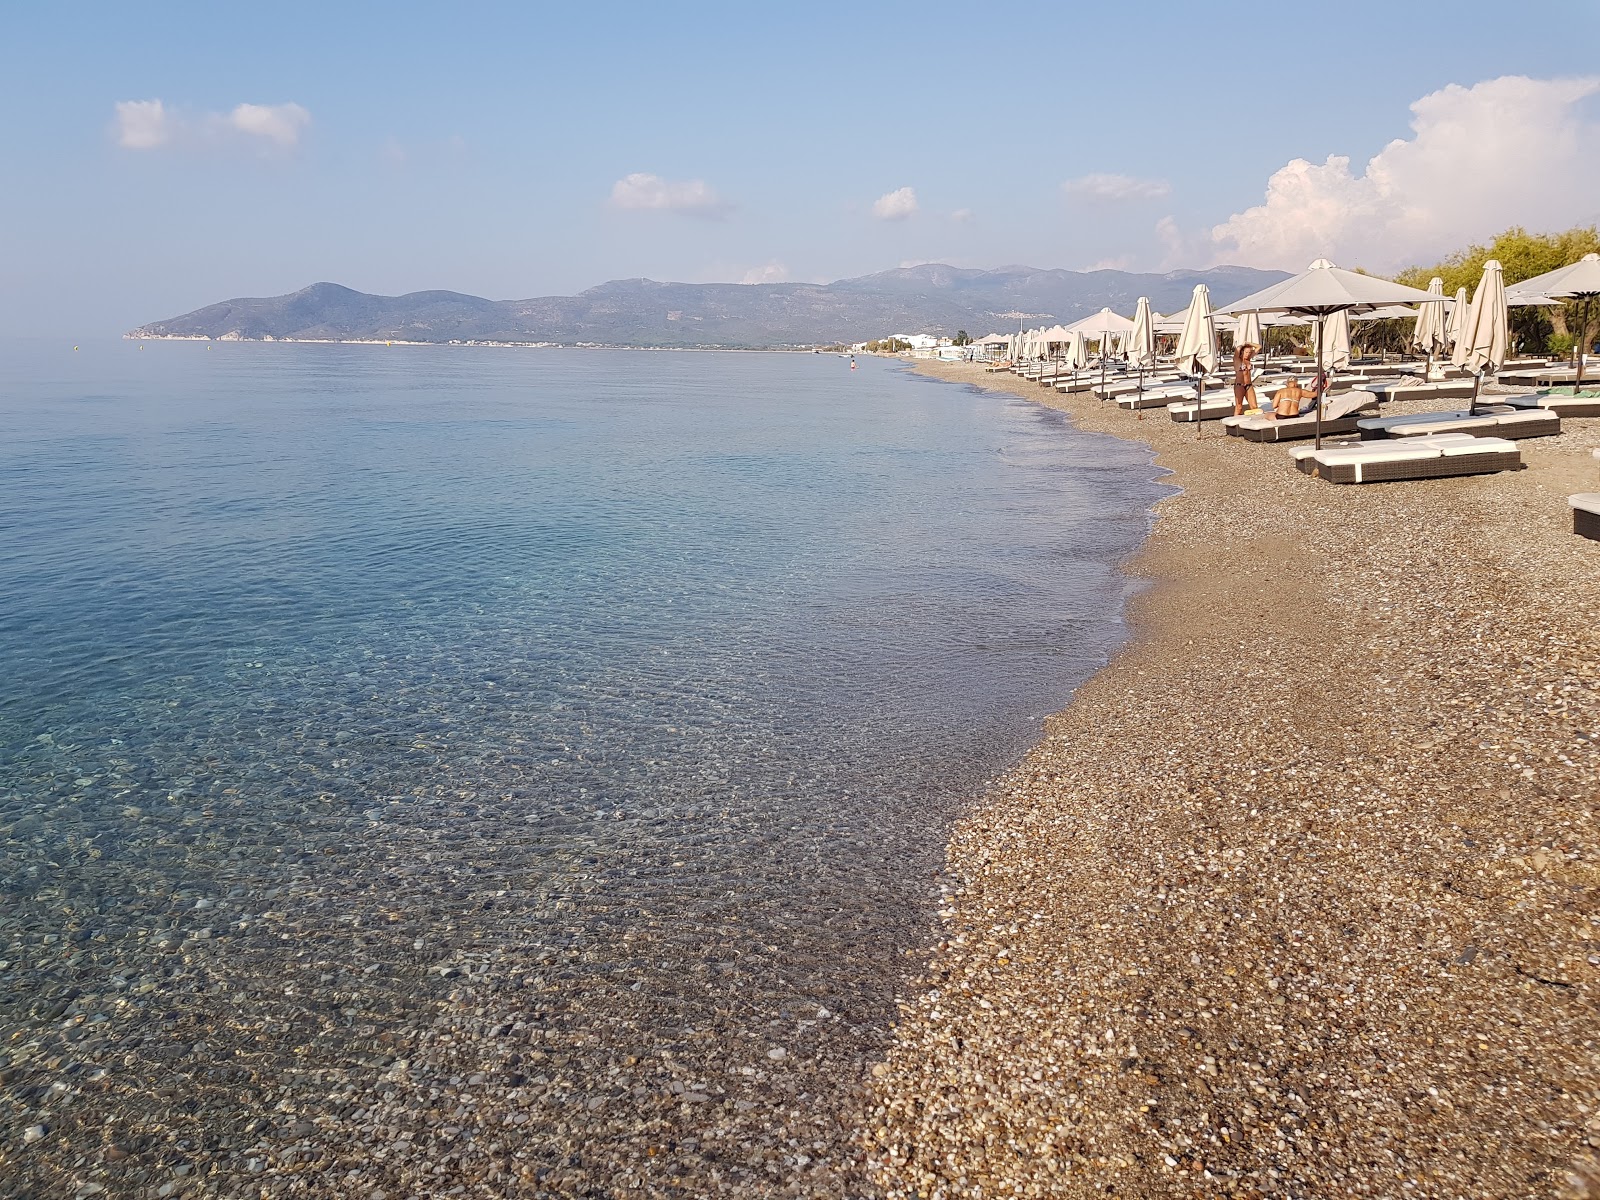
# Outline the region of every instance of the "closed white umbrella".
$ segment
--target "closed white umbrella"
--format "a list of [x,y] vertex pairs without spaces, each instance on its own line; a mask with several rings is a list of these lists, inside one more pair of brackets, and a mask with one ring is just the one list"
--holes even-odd
[[1518,283],[1508,290],[1509,303],[1538,303],[1541,298],[1582,300],[1582,324],[1577,341],[1578,348],[1577,369],[1574,392],[1581,390],[1583,381],[1590,301],[1600,295],[1600,255],[1589,253],[1578,262]]
[[1203,284],[1196,284],[1177,345],[1177,360],[1180,371],[1197,377],[1197,437],[1203,433],[1202,408],[1204,398],[1205,378],[1216,369],[1219,355],[1217,335],[1213,319],[1208,287]]
[[1262,333],[1259,313],[1247,312],[1239,318],[1234,335],[1235,354],[1243,345],[1253,345],[1259,348],[1262,344]]
[[1447,338],[1452,348],[1459,343],[1470,306],[1467,289],[1463,286],[1458,288],[1452,304],[1447,331]]
[[1430,282],[1428,289],[1430,300],[1419,305],[1416,324],[1411,341],[1412,346],[1427,357],[1430,373],[1433,355],[1448,350],[1447,320],[1442,278],[1435,276]]
[[1129,364],[1142,372],[1154,365],[1156,355],[1155,344],[1154,316],[1147,297],[1141,296],[1138,300],[1132,326],[1126,342],[1127,357]]
[[1323,323],[1320,343],[1322,368],[1329,373],[1349,367],[1351,357],[1350,310],[1339,310],[1328,317]]
[[[1137,302],[1132,328],[1126,336],[1125,346],[1128,363],[1138,372],[1139,397],[1142,402],[1144,372],[1156,363],[1156,351],[1154,321],[1155,315],[1152,311],[1147,297],[1141,296]],[[1143,409],[1141,404],[1138,410],[1142,419]]]
[[1452,353],[1452,363],[1470,370],[1475,374],[1475,386],[1468,413],[1473,412],[1484,375],[1498,372],[1505,362],[1509,338],[1508,306],[1501,263],[1490,258],[1484,265],[1484,271],[1470,305],[1462,330],[1462,335]]
[[[1275,312],[1310,318],[1315,320],[1318,376],[1325,379],[1323,326],[1331,314],[1363,312],[1391,304],[1414,304],[1428,300],[1427,292],[1376,277],[1338,268],[1326,259],[1317,259],[1307,270],[1224,307],[1224,313]],[[1316,445],[1320,448],[1323,415],[1326,405],[1327,387],[1320,388],[1316,414]]]

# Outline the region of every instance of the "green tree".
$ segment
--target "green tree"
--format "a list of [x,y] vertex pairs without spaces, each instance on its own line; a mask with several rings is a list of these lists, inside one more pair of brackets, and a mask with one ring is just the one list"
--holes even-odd
[[953,346],[963,347],[971,344],[972,340],[965,330],[959,330],[952,341]]
[[[1443,279],[1446,296],[1453,296],[1458,288],[1466,287],[1470,296],[1481,277],[1484,263],[1491,258],[1500,261],[1507,286],[1578,261],[1587,253],[1600,253],[1600,227],[1580,226],[1553,234],[1531,234],[1519,226],[1510,228],[1485,245],[1471,245],[1452,254],[1433,267],[1413,267],[1399,273],[1395,281],[1424,289],[1435,275]],[[1570,348],[1582,335],[1591,341],[1600,318],[1600,311],[1590,311],[1587,330],[1578,331],[1582,313],[1580,304],[1570,303],[1554,307],[1522,306],[1511,308],[1510,323],[1513,341],[1526,348],[1546,347],[1552,335],[1571,336]]]

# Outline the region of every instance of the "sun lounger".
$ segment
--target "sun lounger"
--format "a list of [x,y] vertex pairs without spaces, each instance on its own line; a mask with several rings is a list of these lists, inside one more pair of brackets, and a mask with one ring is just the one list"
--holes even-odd
[[[1229,434],[1257,442],[1280,442],[1314,437],[1317,432],[1317,418],[1314,410],[1298,417],[1279,419],[1247,415],[1225,417],[1222,423]],[[1376,411],[1378,403],[1376,396],[1362,389],[1332,397],[1327,401],[1321,425],[1323,436],[1357,432],[1359,414]]]
[[1579,493],[1568,497],[1569,504],[1573,511],[1573,528],[1576,535],[1600,542],[1600,493]]
[[1511,439],[1556,435],[1560,432],[1560,416],[1545,409],[1515,409],[1497,405],[1470,414],[1465,411],[1408,414],[1394,417],[1362,419],[1356,424],[1364,439],[1388,439],[1425,437],[1446,433],[1483,434]]
[[1513,442],[1497,437],[1475,437],[1455,432],[1433,436],[1326,446],[1319,450],[1304,446],[1290,452],[1299,468],[1304,472],[1337,483],[1368,483],[1492,473],[1521,466],[1520,451]]
[[1164,383],[1147,386],[1142,395],[1136,392],[1116,398],[1118,407],[1126,411],[1162,408],[1177,400],[1192,399],[1195,393],[1195,387],[1192,382],[1181,381],[1173,383]]
[[[1532,386],[1541,387],[1570,386],[1576,382],[1576,368],[1555,368],[1545,367],[1531,370],[1503,370],[1496,378],[1498,382],[1510,386]],[[1589,383],[1592,377],[1590,369],[1586,368],[1584,382]]]
[[[1097,396],[1103,399],[1114,399],[1130,394],[1136,394],[1141,388],[1141,382],[1137,377],[1121,375],[1108,378],[1103,388],[1098,380],[1094,381],[1093,390]],[[1142,386],[1145,390],[1179,381],[1179,377],[1168,374],[1157,376],[1146,376],[1142,382]]]
[[1544,409],[1563,417],[1600,417],[1600,389],[1589,395],[1587,387],[1584,394],[1574,395],[1570,393],[1544,392],[1513,396],[1493,396],[1493,403],[1520,409]]
[[1233,414],[1233,398],[1231,390],[1207,392],[1203,406],[1197,406],[1192,385],[1190,385],[1187,399],[1169,403],[1165,406],[1171,420],[1180,423],[1220,420]]
[[1373,381],[1363,386],[1365,390],[1370,391],[1385,402],[1456,399],[1473,396],[1474,381],[1470,379],[1425,383],[1413,381]]

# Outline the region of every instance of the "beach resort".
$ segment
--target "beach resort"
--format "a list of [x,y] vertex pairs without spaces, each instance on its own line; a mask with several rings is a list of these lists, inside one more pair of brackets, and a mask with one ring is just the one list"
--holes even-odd
[[[1121,364],[1102,381],[1079,328],[1020,337],[1014,366],[924,364],[918,369],[1063,409],[1081,426],[1147,441],[1183,491],[1160,504],[1154,534],[1131,568],[1152,586],[1133,603],[1134,641],[1047,724],[1045,740],[960,823],[949,850],[952,884],[919,989],[907,995],[892,1054],[875,1070],[868,1142],[874,1176],[889,1196],[1488,1196],[1593,1194],[1600,1129],[1594,1014],[1600,967],[1600,840],[1594,812],[1600,797],[1600,545],[1582,535],[1600,475],[1600,394],[1571,386],[1573,370],[1545,362],[1507,363],[1496,262],[1476,295],[1492,327],[1415,347],[1409,364],[1352,361],[1342,327],[1319,367],[1331,376],[1317,416],[1234,417],[1231,389],[1196,406],[1194,377],[1164,388],[1145,319],[1088,318],[1091,340],[1121,338],[1151,378]],[[1239,342],[1292,312],[1297,288],[1330,268],[1320,263],[1261,298],[1227,306]],[[1358,278],[1325,320],[1403,298]],[[1505,289],[1514,301],[1582,273],[1578,292],[1600,285],[1592,255],[1555,277]],[[1172,322],[1180,352],[1193,345],[1200,297]],[[1440,301],[1410,296],[1425,338]],[[1459,369],[1427,374],[1429,351]],[[1216,352],[1202,328],[1197,364]],[[1474,335],[1491,349],[1472,364]],[[1304,357],[1287,373],[1316,374]]]

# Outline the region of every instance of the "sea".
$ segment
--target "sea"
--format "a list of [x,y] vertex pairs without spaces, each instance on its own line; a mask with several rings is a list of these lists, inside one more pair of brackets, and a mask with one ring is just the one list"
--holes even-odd
[[852,1149],[871,1070],[923,950],[936,938],[947,836],[957,820],[1124,639],[1125,560],[1149,534],[1152,504],[1168,491],[1145,446],[1077,430],[1059,413],[1009,395],[920,376],[899,361],[818,354],[110,341],[0,343],[0,1153],[18,1165],[0,1194],[257,1195],[837,1194],[862,1186]]

